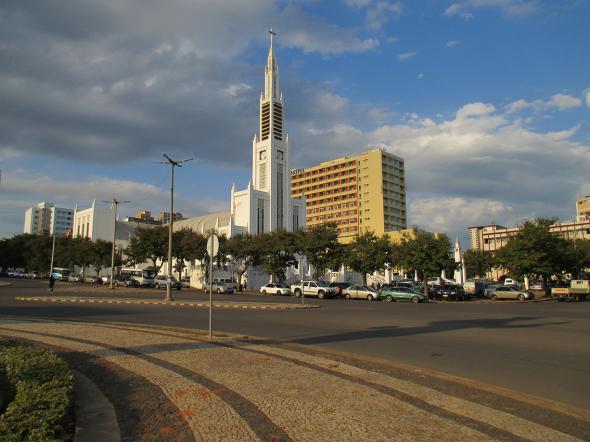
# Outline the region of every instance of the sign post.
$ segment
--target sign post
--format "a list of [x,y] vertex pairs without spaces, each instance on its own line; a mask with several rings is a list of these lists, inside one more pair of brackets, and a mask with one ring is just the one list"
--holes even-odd
[[213,273],[213,261],[214,257],[218,254],[219,248],[219,241],[217,235],[211,234],[207,242],[207,253],[209,257],[210,261],[209,276],[209,339],[212,339],[212,295]]

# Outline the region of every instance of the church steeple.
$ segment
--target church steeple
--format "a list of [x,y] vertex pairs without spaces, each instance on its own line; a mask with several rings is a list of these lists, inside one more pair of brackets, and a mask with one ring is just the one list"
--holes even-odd
[[279,72],[274,53],[273,41],[276,33],[269,29],[270,41],[267,63],[265,70],[265,82],[264,93],[261,97],[260,120],[260,139],[265,140],[272,138],[278,140],[283,140],[283,115],[282,96],[279,85]]

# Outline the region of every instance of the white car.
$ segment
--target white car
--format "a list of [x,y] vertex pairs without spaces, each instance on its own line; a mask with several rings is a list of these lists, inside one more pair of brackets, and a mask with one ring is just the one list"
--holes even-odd
[[265,285],[260,288],[260,292],[264,295],[290,295],[291,291],[289,287],[284,284],[278,283],[270,283]]

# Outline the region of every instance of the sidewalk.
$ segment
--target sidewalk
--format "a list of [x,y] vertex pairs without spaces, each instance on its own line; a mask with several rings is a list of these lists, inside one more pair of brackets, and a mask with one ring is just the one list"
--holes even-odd
[[231,336],[220,336],[210,341],[190,330],[116,323],[100,323],[0,318],[0,335],[30,340],[54,348],[75,368],[95,383],[115,408],[122,440],[283,440],[322,441],[429,440],[444,441],[511,440],[559,441],[590,440],[590,412],[518,393],[384,361],[325,352],[315,348],[274,343]]

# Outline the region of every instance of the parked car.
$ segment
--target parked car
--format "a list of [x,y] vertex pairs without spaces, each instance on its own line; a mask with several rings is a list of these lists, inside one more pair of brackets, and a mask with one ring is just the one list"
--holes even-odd
[[291,295],[291,289],[287,285],[280,283],[270,283],[261,287],[260,292],[264,295]]
[[359,299],[365,299],[371,301],[379,299],[379,292],[371,287],[367,286],[353,285],[343,290],[343,294],[346,299],[352,299],[350,298]]
[[28,273],[27,277],[31,279],[41,279],[42,277],[42,276],[41,272],[37,271],[33,271]]
[[464,301],[470,299],[470,295],[464,291],[462,287],[457,285],[450,285],[434,286],[430,288],[432,296],[430,297],[437,300],[458,301]]
[[492,300],[509,299],[517,299],[521,301],[528,299],[532,299],[532,295],[528,292],[518,289],[514,287],[506,286],[499,286],[492,292],[490,296]]
[[[154,280],[154,285],[155,289],[166,288],[168,281],[168,276],[166,275],[158,275]],[[172,289],[176,289],[180,288],[181,285],[179,281],[173,276],[171,278],[171,287]]]
[[410,301],[414,303],[424,302],[427,301],[426,297],[421,293],[414,291],[407,287],[398,286],[396,287],[388,286],[384,286],[381,290],[379,298],[389,302],[394,301]]
[[9,276],[15,278],[23,279],[26,278],[26,274],[24,272],[20,271],[15,271],[13,272],[9,272]]
[[463,288],[464,292],[470,295],[475,296],[484,296],[486,285],[485,281],[480,280],[476,280],[470,279],[463,284]]
[[504,285],[507,286],[515,287],[519,287],[522,285],[517,281],[515,280],[510,278],[506,278],[504,281]]
[[306,296],[316,296],[321,299],[325,298],[336,297],[336,287],[331,287],[328,283],[321,281],[304,281],[302,285],[300,284],[296,284],[291,286],[291,291],[295,296],[299,297],[303,294]]
[[83,281],[84,283],[97,284],[101,284],[102,282],[101,278],[97,276],[86,276]]
[[9,277],[9,272],[5,271],[0,271],[0,277]]
[[[218,294],[233,294],[235,291],[234,283],[232,282],[225,281],[219,280],[216,281],[214,280],[211,288],[213,292],[217,293]],[[208,286],[207,284],[206,289],[208,292],[209,284]]]
[[494,291],[499,287],[501,287],[501,286],[497,284],[493,284],[486,287],[484,291],[484,295],[486,298],[490,298]]
[[81,282],[82,280],[81,276],[80,275],[70,274],[67,279],[69,283],[70,282]]
[[343,291],[351,286],[352,284],[348,282],[332,282],[329,287],[334,287],[336,290],[336,295],[339,296],[343,296]]
[[140,286],[139,282],[131,276],[129,275],[116,275],[114,279],[114,284],[117,286],[129,287],[133,287],[136,288]]

